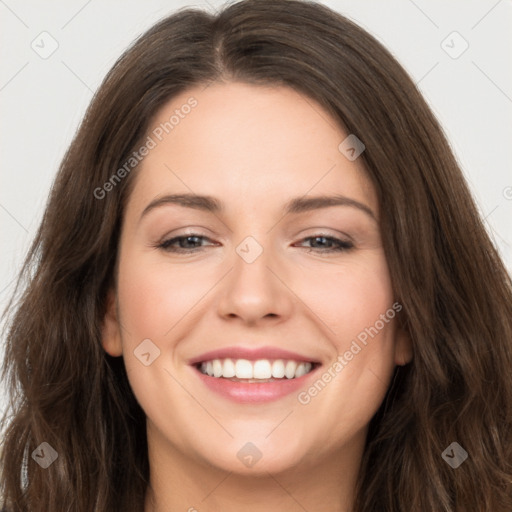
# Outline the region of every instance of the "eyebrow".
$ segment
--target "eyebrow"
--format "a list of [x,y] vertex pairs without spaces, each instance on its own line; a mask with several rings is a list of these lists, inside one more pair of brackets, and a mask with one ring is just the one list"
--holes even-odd
[[[341,195],[322,195],[320,196],[305,196],[294,198],[287,202],[283,208],[283,215],[292,214],[297,214],[324,208],[338,206],[347,206],[356,208],[364,212],[375,221],[377,221],[375,214],[368,206],[354,199]],[[172,194],[163,196],[155,199],[147,205],[140,216],[140,220],[152,210],[160,206],[172,204],[187,208],[195,209],[216,214],[224,212],[225,210],[222,202],[211,196],[191,194]]]

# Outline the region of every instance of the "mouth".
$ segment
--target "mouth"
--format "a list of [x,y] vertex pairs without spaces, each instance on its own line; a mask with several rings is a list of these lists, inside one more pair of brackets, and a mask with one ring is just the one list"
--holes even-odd
[[296,392],[307,385],[316,373],[321,364],[320,362],[291,352],[270,348],[251,350],[240,348],[233,348],[214,351],[189,361],[189,363],[206,388],[223,397],[239,403],[249,403],[253,404],[277,400]]
[[218,379],[226,379],[232,382],[259,383],[264,383],[296,379],[308,374],[316,368],[320,364],[313,362],[306,362],[289,359],[261,359],[254,361],[246,359],[237,359],[226,358],[222,359],[216,359],[200,362],[195,365],[196,369],[204,375]]

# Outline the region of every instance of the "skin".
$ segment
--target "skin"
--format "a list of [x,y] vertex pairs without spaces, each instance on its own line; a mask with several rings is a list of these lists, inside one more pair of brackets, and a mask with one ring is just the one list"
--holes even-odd
[[[124,215],[119,249],[117,289],[111,291],[103,328],[103,347],[110,355],[123,357],[133,392],[146,414],[151,480],[146,499],[145,512],[182,511],[248,511],[350,511],[368,425],[385,396],[395,365],[408,363],[412,357],[410,341],[394,319],[389,321],[307,405],[300,404],[296,392],[271,403],[240,405],[209,390],[186,361],[207,351],[235,345],[250,347],[269,345],[298,352],[320,361],[326,371],[349,347],[359,333],[376,322],[395,302],[379,228],[378,201],[360,158],[350,162],[337,148],[347,135],[320,105],[287,87],[264,87],[230,82],[192,88],[164,105],[151,124],[152,128],[169,119],[192,95],[199,103],[141,162]],[[281,209],[290,198],[336,193],[361,202],[373,211],[376,219],[352,206],[336,206],[282,216]],[[214,196],[224,203],[224,212],[214,213],[168,204],[155,208],[140,218],[148,203],[168,193],[192,193]],[[161,241],[193,233],[207,238],[188,240],[189,253],[173,253],[157,247]],[[250,265],[235,250],[247,236],[253,236],[264,252]],[[149,337],[161,354],[147,367],[133,354],[138,344]],[[263,454],[252,468],[241,463],[236,453],[249,441]],[[355,247],[347,251],[327,252],[337,245],[316,237],[324,235],[351,241]]]

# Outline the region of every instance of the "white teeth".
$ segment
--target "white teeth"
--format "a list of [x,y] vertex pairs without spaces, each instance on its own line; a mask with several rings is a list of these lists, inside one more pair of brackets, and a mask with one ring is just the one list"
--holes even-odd
[[285,375],[285,364],[283,360],[275,360],[272,364],[272,377],[275,378],[283,378]]
[[306,374],[306,364],[304,363],[300,363],[297,367],[295,374],[296,377],[299,377]]
[[216,359],[217,360],[213,360],[212,367],[213,365],[213,373],[214,377],[219,377],[222,375],[223,371],[223,366],[220,360]]
[[238,359],[235,364],[235,373],[237,378],[242,379],[253,379],[253,367],[252,363],[248,360],[242,359]]
[[294,361],[289,361],[286,363],[285,370],[285,374],[286,378],[290,379],[294,377],[295,376],[295,372],[297,368],[297,363]]
[[225,378],[230,378],[235,377],[236,372],[235,371],[235,366],[234,362],[230,359],[225,359],[223,365],[222,376]]
[[218,378],[222,377],[227,378],[245,379],[255,381],[259,380],[263,381],[286,378],[291,379],[300,377],[310,372],[312,368],[312,363],[306,362],[307,363],[290,360],[286,361],[281,359],[272,361],[264,359],[255,361],[251,361],[244,359],[233,360],[228,358],[223,360],[217,359],[201,363],[200,369],[203,374]]
[[271,366],[270,362],[267,360],[258,360],[254,362],[253,371],[253,378],[258,379],[268,379],[272,377]]

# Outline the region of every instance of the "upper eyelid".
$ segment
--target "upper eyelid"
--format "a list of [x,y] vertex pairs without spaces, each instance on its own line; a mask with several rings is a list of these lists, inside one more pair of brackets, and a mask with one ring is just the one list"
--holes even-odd
[[[300,237],[298,242],[303,242],[311,239],[323,237],[344,244],[349,244],[354,247],[354,242],[351,237],[346,236],[334,235],[327,233],[318,232],[310,235]],[[171,242],[190,237],[194,237],[214,243],[212,245],[219,244],[208,236],[198,233],[185,233],[174,236],[165,237],[156,245],[160,247]],[[196,249],[204,247],[205,246],[201,246]],[[347,239],[343,238],[346,237]]]
[[[306,238],[310,236],[319,236],[344,237],[352,239],[352,236],[345,232],[336,229],[317,226],[313,226],[301,230],[301,232],[308,231],[312,231],[312,234],[306,234],[290,236],[285,236],[289,240],[299,237]],[[206,231],[212,232],[212,229],[203,227],[197,228],[191,227],[193,228],[183,228],[192,230],[190,232],[179,232],[180,227],[169,232],[162,237],[162,241],[169,238],[175,238],[185,236],[200,236],[204,238],[209,238],[213,237],[220,238],[225,238],[225,237],[217,233],[210,235],[205,232]],[[198,231],[193,231],[195,228]],[[173,233],[178,232],[177,235]]]
[[[347,234],[343,233],[339,234],[334,233],[334,234],[318,228],[320,230],[312,234],[302,235],[299,237],[301,240],[311,238],[323,236],[329,238],[338,238],[336,239],[345,238],[349,240],[349,241],[353,241],[352,237]],[[211,236],[198,232],[191,232],[189,233],[183,233],[170,235],[166,235],[161,238],[161,242],[163,242],[179,238],[192,237],[197,237],[209,240],[210,241],[214,241]],[[293,240],[290,237],[289,240]]]

